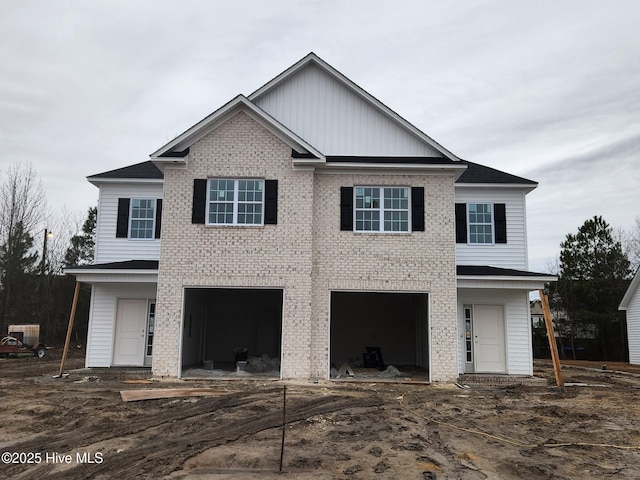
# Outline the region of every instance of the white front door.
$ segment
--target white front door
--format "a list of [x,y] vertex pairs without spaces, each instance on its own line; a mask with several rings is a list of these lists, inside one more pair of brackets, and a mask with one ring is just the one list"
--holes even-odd
[[114,348],[113,365],[118,366],[143,366],[144,358],[144,350],[146,334],[147,306],[147,299],[118,299]]
[[500,305],[475,305],[473,311],[473,326],[475,361],[475,373],[506,373],[504,313],[504,306]]

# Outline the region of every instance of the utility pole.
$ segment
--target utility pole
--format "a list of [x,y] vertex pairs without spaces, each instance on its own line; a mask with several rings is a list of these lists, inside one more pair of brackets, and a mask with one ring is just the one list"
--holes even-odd
[[47,243],[48,238],[53,236],[53,232],[52,232],[46,228],[45,227],[44,232],[43,249],[41,265],[41,274],[42,278],[44,278],[46,265],[46,261]]

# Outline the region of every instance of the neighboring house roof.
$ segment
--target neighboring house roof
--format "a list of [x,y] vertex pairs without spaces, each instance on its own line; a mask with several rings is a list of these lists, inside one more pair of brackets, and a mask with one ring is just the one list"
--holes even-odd
[[636,293],[636,292],[640,286],[640,266],[635,274],[635,275],[630,284],[618,308],[620,310],[627,310],[631,301]]
[[465,160],[461,160],[468,167],[464,173],[458,179],[456,183],[471,184],[511,184],[521,186],[530,186],[535,188],[538,184],[534,181],[530,180],[489,167]]
[[146,161],[139,163],[123,167],[105,172],[92,175],[87,177],[88,181],[95,184],[103,182],[125,180],[163,180],[164,176],[161,170],[151,161]]

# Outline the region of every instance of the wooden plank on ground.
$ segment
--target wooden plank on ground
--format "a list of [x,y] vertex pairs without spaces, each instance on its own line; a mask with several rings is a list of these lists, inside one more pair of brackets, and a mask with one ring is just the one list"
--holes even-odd
[[123,390],[120,392],[122,400],[126,402],[180,397],[216,396],[230,393],[228,389],[210,388],[177,388],[172,389],[164,388],[157,389]]

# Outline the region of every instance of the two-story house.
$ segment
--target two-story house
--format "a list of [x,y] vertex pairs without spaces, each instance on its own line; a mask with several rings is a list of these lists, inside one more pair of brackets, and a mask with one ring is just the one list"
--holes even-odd
[[532,358],[529,293],[554,278],[528,271],[525,197],[537,183],[460,159],[312,53],[247,97],[239,95],[151,155],[150,161],[87,177],[100,189],[95,264],[66,271],[92,286],[86,367],[151,366],[154,375],[180,377],[186,369],[210,361],[233,369],[238,347],[248,349],[248,355],[280,359],[280,378],[328,379],[331,367],[360,361],[368,347],[383,355],[385,364],[419,368],[433,381],[447,381],[467,372],[532,375]]

